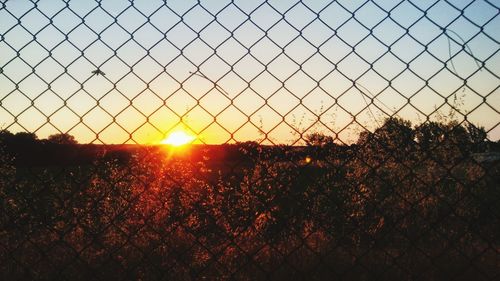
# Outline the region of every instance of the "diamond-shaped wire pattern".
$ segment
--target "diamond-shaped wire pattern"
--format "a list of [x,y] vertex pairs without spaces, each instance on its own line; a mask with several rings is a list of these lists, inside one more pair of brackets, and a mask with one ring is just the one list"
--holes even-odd
[[[283,280],[287,279],[320,280],[491,280],[500,278],[500,207],[500,144],[500,39],[499,4],[492,0],[310,1],[229,1],[0,1],[0,280]],[[180,131],[195,136],[190,147],[167,146],[169,135]]]

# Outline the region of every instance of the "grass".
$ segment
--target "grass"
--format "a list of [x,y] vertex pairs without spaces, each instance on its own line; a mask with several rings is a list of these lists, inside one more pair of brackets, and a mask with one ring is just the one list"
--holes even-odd
[[[498,277],[500,208],[498,208],[500,168],[498,161],[488,164],[476,162],[472,156],[472,143],[439,141],[439,145],[420,147],[418,143],[399,141],[394,131],[378,132],[348,149],[330,145],[299,147],[262,147],[245,144],[219,147],[199,146],[183,157],[166,157],[168,153],[155,147],[123,147],[117,152],[112,149],[86,160],[47,165],[19,162],[4,155],[0,158],[0,203],[0,280],[156,280],[163,279],[186,280],[333,280],[444,280],[490,280]],[[313,161],[303,161],[309,155]]]

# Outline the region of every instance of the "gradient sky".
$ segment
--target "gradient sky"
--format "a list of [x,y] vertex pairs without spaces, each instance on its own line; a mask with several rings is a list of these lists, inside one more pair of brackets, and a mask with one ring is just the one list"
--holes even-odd
[[[451,116],[460,121],[466,120],[485,127],[493,141],[500,139],[500,56],[499,52],[500,22],[498,2],[494,1],[387,1],[383,0],[366,3],[362,1],[215,1],[125,1],[116,0],[94,1],[38,1],[13,0],[0,2],[0,127],[14,132],[25,131],[35,132],[42,138],[57,132],[68,132],[84,143],[157,143],[172,130],[182,128],[200,136],[198,142],[215,143],[265,139],[263,143],[297,143],[301,133],[321,132],[333,135],[346,142],[354,141],[360,131],[377,127],[383,118],[391,115],[403,117],[417,124],[429,117],[432,121],[450,115],[450,105],[457,108]],[[106,76],[91,75],[98,67]]]

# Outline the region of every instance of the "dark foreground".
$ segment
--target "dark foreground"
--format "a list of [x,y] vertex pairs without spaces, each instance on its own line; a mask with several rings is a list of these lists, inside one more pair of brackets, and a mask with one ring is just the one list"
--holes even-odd
[[251,143],[218,147],[201,146],[186,150],[173,151],[155,147],[70,146],[62,145],[41,149],[41,155],[52,149],[81,156],[27,157],[20,153],[1,153],[0,162],[0,280],[472,280],[492,280],[500,277],[500,187],[500,161],[477,159],[479,144],[452,139],[417,143],[393,135],[388,139],[379,131],[347,148],[323,141],[312,142],[306,147],[264,147]]

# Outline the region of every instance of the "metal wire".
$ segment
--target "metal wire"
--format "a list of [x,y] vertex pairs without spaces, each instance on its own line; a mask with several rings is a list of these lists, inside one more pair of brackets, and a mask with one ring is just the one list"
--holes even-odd
[[[201,280],[270,280],[299,279],[307,280],[498,279],[499,238],[498,143],[500,132],[499,4],[492,1],[273,1],[0,1],[0,142],[0,224],[0,280]],[[131,148],[122,144],[157,144],[178,128],[197,136],[196,142],[223,146],[204,146],[182,156],[153,147]]]

